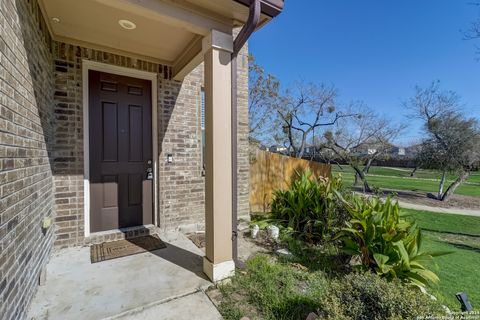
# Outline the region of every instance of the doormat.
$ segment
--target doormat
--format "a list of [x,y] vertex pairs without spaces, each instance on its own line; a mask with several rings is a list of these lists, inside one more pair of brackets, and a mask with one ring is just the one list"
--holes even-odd
[[206,244],[205,233],[196,233],[188,235],[188,237],[197,247],[201,249],[206,247]]
[[90,246],[91,263],[95,263],[103,261],[127,256],[160,249],[166,248],[165,243],[156,235],[148,235],[139,237],[108,242],[104,242],[100,244],[95,244]]

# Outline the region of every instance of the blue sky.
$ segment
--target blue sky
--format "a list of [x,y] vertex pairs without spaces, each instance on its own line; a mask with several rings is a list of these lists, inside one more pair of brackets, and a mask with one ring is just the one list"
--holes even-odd
[[[407,112],[402,107],[402,102],[412,95],[414,85],[427,85],[436,80],[440,80],[442,88],[455,91],[460,94],[465,105],[464,109],[467,114],[480,118],[480,55],[476,55],[475,41],[464,41],[462,33],[479,15],[479,8],[471,5],[474,0],[287,0],[284,12],[271,23],[254,34],[249,43],[251,52],[265,69],[279,78],[283,87],[298,81],[333,84],[339,89],[341,102],[360,100],[396,121],[402,121]],[[420,135],[420,123],[410,121],[410,127],[400,139],[399,143],[407,143]]]

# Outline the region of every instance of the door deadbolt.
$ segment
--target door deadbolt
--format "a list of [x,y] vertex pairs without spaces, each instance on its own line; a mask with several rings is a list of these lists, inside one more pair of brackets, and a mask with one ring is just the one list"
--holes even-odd
[[146,170],[147,174],[147,180],[153,180],[153,169],[150,167],[149,166]]

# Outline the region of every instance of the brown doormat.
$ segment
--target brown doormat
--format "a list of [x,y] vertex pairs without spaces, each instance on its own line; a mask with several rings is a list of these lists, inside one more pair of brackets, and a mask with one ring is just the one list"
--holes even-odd
[[188,238],[199,248],[205,248],[206,244],[205,233],[196,233],[188,235]]
[[165,243],[156,235],[148,235],[125,240],[120,240],[91,245],[90,249],[91,259],[91,263],[94,263],[117,258],[160,249],[166,248]]

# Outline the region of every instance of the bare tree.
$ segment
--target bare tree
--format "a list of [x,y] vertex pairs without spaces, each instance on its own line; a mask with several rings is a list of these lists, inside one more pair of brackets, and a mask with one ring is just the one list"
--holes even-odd
[[375,140],[370,152],[365,155],[365,165],[362,171],[364,174],[368,174],[372,164],[376,160],[380,158],[385,157],[392,151],[393,147],[392,141],[397,138],[400,132],[404,129],[404,125],[396,126],[391,126],[387,124],[381,124],[384,125],[382,131]]
[[334,130],[325,132],[325,143],[324,147],[331,150],[343,161],[349,164],[355,170],[355,185],[361,180],[365,192],[372,192],[368,183],[365,172],[361,167],[386,150],[386,146],[391,145],[392,140],[396,138],[403,128],[401,125],[397,126],[391,122],[363,104],[356,104],[351,106],[349,114],[356,112],[355,116],[342,119],[335,125]]
[[[480,132],[477,119],[465,117],[461,112],[461,102],[459,96],[451,91],[441,91],[437,82],[426,88],[416,87],[414,96],[407,102],[407,106],[413,111],[415,116],[423,121],[426,137],[422,144],[421,150],[417,158],[418,165],[424,168],[431,168],[440,170],[442,174],[439,184],[437,199],[443,201],[447,200],[455,190],[459,186],[467,179],[473,167],[480,159]],[[448,172],[456,174],[457,178],[444,190]]]
[[276,112],[281,124],[284,142],[290,154],[298,158],[302,158],[304,154],[307,140],[312,135],[315,130],[319,131],[326,127],[333,126],[340,119],[351,116],[351,115],[336,111],[337,90],[333,86],[298,83],[294,90],[287,90],[278,100],[276,108]]
[[271,116],[279,96],[280,82],[272,75],[266,73],[264,69],[256,63],[254,57],[250,55],[249,60],[249,119],[250,137],[261,141],[270,140],[274,133],[274,124]]
[[[476,21],[472,22],[469,29],[468,30],[464,32],[464,38],[467,40],[476,40],[480,39],[480,16]],[[471,5],[480,8],[480,2],[470,2]],[[480,55],[480,48],[478,45],[477,47],[477,51]]]

